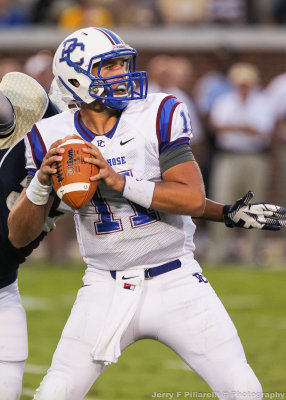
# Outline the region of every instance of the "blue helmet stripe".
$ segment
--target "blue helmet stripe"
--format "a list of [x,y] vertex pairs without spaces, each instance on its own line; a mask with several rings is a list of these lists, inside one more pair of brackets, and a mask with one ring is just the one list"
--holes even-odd
[[119,40],[121,39],[111,31],[105,28],[96,28],[99,30],[105,33],[109,38],[109,39],[111,38],[115,45],[116,44],[123,44],[123,41]]

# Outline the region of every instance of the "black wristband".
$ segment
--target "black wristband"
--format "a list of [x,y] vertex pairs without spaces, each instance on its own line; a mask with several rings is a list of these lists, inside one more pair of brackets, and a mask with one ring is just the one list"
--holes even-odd
[[231,228],[235,226],[235,223],[229,218],[229,214],[231,211],[231,205],[224,205],[222,213],[223,219],[224,222],[226,226]]

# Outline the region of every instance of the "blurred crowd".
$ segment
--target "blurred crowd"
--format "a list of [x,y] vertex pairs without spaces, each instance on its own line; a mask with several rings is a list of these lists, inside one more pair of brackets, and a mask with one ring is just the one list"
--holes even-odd
[[33,25],[37,24],[46,25],[53,25],[63,29],[75,30],[85,26],[103,26],[107,27],[120,26],[146,28],[165,26],[186,26],[212,24],[246,25],[261,24],[284,24],[286,20],[286,4],[284,0],[119,0],[9,0],[0,0],[0,27]]

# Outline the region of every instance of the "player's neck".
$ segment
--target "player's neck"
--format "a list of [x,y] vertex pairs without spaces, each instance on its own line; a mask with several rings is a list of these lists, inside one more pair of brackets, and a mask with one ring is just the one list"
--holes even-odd
[[97,105],[99,106],[95,108],[85,107],[81,109],[80,114],[82,120],[85,126],[94,133],[98,135],[103,135],[111,130],[117,121],[120,115],[119,111],[112,110],[106,107],[98,107],[101,105]]

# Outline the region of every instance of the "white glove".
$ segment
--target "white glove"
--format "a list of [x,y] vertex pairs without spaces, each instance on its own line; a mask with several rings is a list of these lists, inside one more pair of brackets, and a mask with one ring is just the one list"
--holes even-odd
[[223,209],[223,219],[226,226],[231,228],[234,227],[239,227],[247,229],[253,229],[253,228],[265,230],[271,230],[276,231],[281,229],[281,226],[286,226],[286,209],[277,205],[262,203],[248,203],[254,196],[253,191],[248,191],[243,197],[239,199],[232,205],[225,205]]

